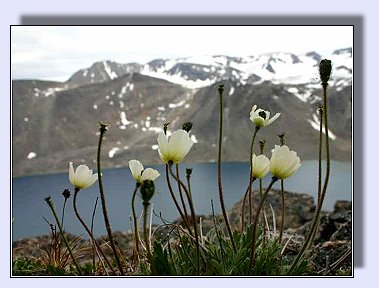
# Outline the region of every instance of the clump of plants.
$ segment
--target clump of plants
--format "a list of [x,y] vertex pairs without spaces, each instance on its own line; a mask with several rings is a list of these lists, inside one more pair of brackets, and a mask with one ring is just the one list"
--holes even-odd
[[[318,195],[316,211],[308,232],[295,257],[288,257],[285,252],[290,240],[283,238],[285,214],[282,208],[279,234],[271,232],[277,227],[270,227],[264,207],[265,200],[274,183],[281,182],[281,206],[285,207],[284,194],[285,179],[292,176],[301,166],[301,161],[296,152],[286,145],[284,134],[279,135],[279,143],[273,147],[270,159],[264,153],[265,141],[259,141],[260,155],[253,154],[257,135],[261,129],[268,129],[282,113],[276,113],[272,118],[270,111],[253,106],[250,113],[250,120],[252,124],[252,137],[249,154],[250,170],[245,191],[240,192],[243,199],[240,211],[240,227],[231,227],[224,203],[224,191],[222,185],[223,103],[224,85],[218,85],[219,110],[218,175],[217,179],[222,218],[213,214],[213,227],[204,235],[193,201],[191,183],[192,168],[186,168],[186,179],[180,179],[181,165],[194,144],[189,134],[193,124],[188,122],[183,124],[181,128],[173,132],[169,131],[169,123],[165,124],[157,139],[159,157],[165,166],[165,177],[167,184],[167,194],[176,208],[181,220],[179,223],[171,223],[161,218],[165,233],[163,237],[155,237],[151,232],[151,224],[149,220],[150,206],[155,194],[155,180],[162,175],[156,170],[144,167],[140,161],[134,159],[129,161],[129,167],[135,182],[131,208],[133,227],[133,251],[124,251],[118,247],[109,222],[101,169],[101,149],[104,135],[108,130],[108,125],[100,122],[100,132],[97,155],[97,172],[95,173],[86,165],[79,165],[75,170],[72,162],[69,163],[69,180],[74,187],[73,204],[75,215],[82,225],[90,240],[86,253],[91,255],[92,261],[81,265],[79,253],[84,251],[79,249],[77,240],[68,240],[64,225],[64,217],[65,205],[70,196],[69,189],[64,192],[64,206],[60,220],[51,197],[44,199],[51,209],[56,224],[50,224],[52,231],[51,250],[45,255],[48,261],[36,262],[26,258],[13,260],[13,275],[96,275],[123,276],[144,275],[167,276],[257,276],[310,275],[316,274],[311,265],[312,258],[308,252],[312,246],[319,222],[321,210],[327,189],[330,173],[330,160],[328,126],[327,88],[332,68],[331,60],[321,60],[319,67],[320,76],[323,89],[323,101],[319,109],[320,124],[319,145]],[[93,223],[89,226],[81,216],[76,202],[81,190],[91,186],[96,182],[99,184],[99,194],[108,241],[101,243],[93,236]],[[253,211],[252,185],[255,181],[259,182],[260,201],[257,209]],[[323,146],[326,153],[326,172],[323,180],[321,164]],[[136,208],[137,195],[142,199],[142,220],[137,215],[141,214]],[[262,183],[263,177],[271,177],[271,183],[264,189]]]

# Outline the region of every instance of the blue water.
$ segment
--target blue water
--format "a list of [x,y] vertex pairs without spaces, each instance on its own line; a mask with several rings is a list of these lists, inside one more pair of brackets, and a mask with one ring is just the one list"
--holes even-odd
[[[66,188],[73,190],[68,178],[68,173],[32,176],[12,178],[12,213],[14,218],[12,230],[13,240],[49,233],[49,227],[43,217],[55,224],[51,211],[44,200],[45,196],[51,196],[60,216],[62,211],[63,201],[62,191]],[[131,200],[135,182],[128,168],[119,168],[117,169],[107,169],[103,171],[104,186],[106,194],[108,212],[113,231],[124,231],[130,228]],[[210,202],[212,198],[216,213],[221,211],[218,197],[217,174],[217,163],[202,163],[190,164],[186,163],[181,165],[182,179],[185,179],[185,168],[193,168],[191,184],[193,199],[197,215],[212,213]],[[331,166],[332,171],[324,204],[324,210],[332,210],[336,200],[351,200],[352,194],[352,163],[332,161]],[[222,167],[223,177],[223,185],[226,207],[230,208],[242,197],[248,182],[248,163],[224,163]],[[317,195],[317,161],[304,161],[295,175],[285,180],[285,190],[289,191],[306,193],[315,196]],[[158,170],[162,175],[156,181],[156,193],[152,200],[154,209],[157,213],[161,211],[164,218],[171,221],[179,217],[171,197],[168,192],[163,165],[152,165],[151,167]],[[80,191],[78,197],[78,205],[80,213],[87,223],[90,223],[93,209],[98,194],[98,182],[91,187]],[[82,227],[74,215],[72,204],[72,196],[67,202],[64,222],[66,231],[87,237]],[[100,199],[95,217],[94,231],[95,235],[106,235],[106,230],[103,222]],[[153,222],[161,223],[160,218],[153,216]],[[268,185],[271,177],[266,177],[263,185]],[[142,206],[138,200],[137,211],[141,212]],[[279,189],[279,182],[273,187]],[[172,184],[176,188],[175,182],[173,179]]]

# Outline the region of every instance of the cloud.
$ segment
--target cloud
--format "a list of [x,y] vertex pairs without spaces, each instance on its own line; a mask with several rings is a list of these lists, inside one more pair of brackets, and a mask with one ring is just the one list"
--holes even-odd
[[97,61],[110,60],[124,63],[131,62],[145,63],[156,58],[175,58],[192,56],[226,54],[232,56],[242,56],[279,51],[286,51],[296,53],[303,53],[311,50],[321,52],[344,47],[351,47],[353,42],[353,27],[323,26],[162,26],[59,26],[55,27],[43,26],[13,26],[12,31],[12,78],[34,78],[67,80],[71,74],[80,69],[88,67]]

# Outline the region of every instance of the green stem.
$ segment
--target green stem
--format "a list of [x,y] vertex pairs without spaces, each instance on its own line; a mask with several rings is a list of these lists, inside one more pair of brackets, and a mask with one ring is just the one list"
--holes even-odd
[[96,240],[93,234],[89,228],[80,215],[78,210],[77,207],[77,196],[80,189],[76,188],[75,187],[73,202],[74,212],[77,218],[82,225],[85,229],[91,239],[92,243],[96,245],[97,249],[98,249],[102,256],[105,260],[107,264],[113,273],[116,274],[111,264],[105,255],[100,246]]
[[323,120],[323,108],[322,108],[318,111],[320,111],[320,123],[319,142],[319,146],[318,165],[318,194],[317,203],[319,204],[321,196],[321,192],[322,182],[321,177],[322,179],[322,144]]
[[[241,223],[241,232],[245,231],[244,230],[244,224],[245,212],[246,200],[248,195],[249,189],[249,187],[247,187],[245,192],[244,195],[244,196],[240,210],[241,212],[240,211]],[[252,181],[253,183],[255,180],[255,178],[253,178]]]
[[184,215],[178,203],[174,193],[173,190],[169,177],[169,166],[170,165],[166,164],[166,179],[168,186],[170,194],[179,213],[182,219],[184,224],[188,230],[191,236],[193,236],[192,231],[190,228],[188,221],[188,220]]
[[281,221],[280,230],[279,239],[279,243],[283,242],[282,241],[284,226],[285,211],[284,198],[284,181],[285,180],[281,179],[281,212]]
[[149,262],[150,262],[151,271],[153,275],[157,275],[157,270],[156,272],[155,264],[152,253],[151,252],[149,235],[147,227],[147,212],[150,205],[150,203],[148,202],[144,202],[143,205],[143,212],[144,226],[143,231],[144,229],[144,238],[147,250]]
[[311,240],[313,240],[316,229],[318,227],[318,223],[320,218],[322,206],[326,193],[328,183],[330,174],[330,157],[329,142],[327,108],[327,83],[323,83],[323,100],[325,127],[324,125],[326,137],[326,173],[324,183],[316,211],[311,227],[308,233],[302,248],[291,266],[288,273],[290,274],[296,266],[299,261],[302,257],[305,251],[311,243]]
[[52,202],[51,197],[46,197],[45,200],[50,208],[53,214],[58,226],[63,240],[75,265],[79,274],[79,275],[83,275],[83,274],[79,265],[74,256],[67,239],[64,233],[63,228],[60,222],[57,214],[55,210],[53,200]]
[[[263,218],[262,220],[263,224],[263,239],[264,243],[265,243],[267,235],[266,226],[266,220],[265,222],[266,216],[264,206],[264,201],[263,204],[262,210]],[[259,187],[261,201],[263,198],[263,182],[262,178],[259,178]]]
[[[97,197],[95,203],[91,219],[91,226],[90,230],[93,235],[94,219],[95,215],[98,201],[99,197]],[[96,248],[94,243],[92,243],[93,255],[93,267],[95,273],[96,263]]]
[[265,199],[266,198],[274,183],[278,180],[276,177],[272,177],[272,180],[264,193],[256,212],[256,214],[254,220],[252,234],[252,241],[250,255],[250,260],[248,269],[247,274],[248,275],[251,273],[252,267],[254,263],[255,254],[256,238],[256,234],[257,226],[259,218],[259,215],[264,203]]
[[234,241],[233,236],[229,222],[224,202],[224,196],[222,186],[222,176],[221,165],[222,159],[221,161],[222,151],[222,142],[223,136],[222,138],[223,124],[223,92],[224,90],[223,85],[219,85],[218,91],[219,93],[220,104],[219,123],[219,135],[218,156],[218,181],[219,197],[222,211],[224,220],[226,225],[229,236],[235,253],[237,252],[236,246]]
[[111,247],[118,266],[120,272],[123,276],[125,275],[114,241],[111,227],[108,216],[108,212],[107,211],[105,195],[103,185],[101,170],[101,148],[103,137],[107,129],[107,125],[100,123],[100,134],[98,147],[97,154],[97,158],[98,178],[100,194],[101,198],[103,215],[106,228]]
[[184,190],[186,194],[187,198],[190,208],[191,211],[194,228],[194,232],[195,236],[197,253],[197,270],[199,276],[200,274],[200,248],[198,234],[197,228],[196,217],[195,211],[193,203],[192,198],[187,188],[181,180],[173,173],[172,168],[172,164],[169,163],[169,169],[170,173],[175,180],[181,185]]
[[252,221],[252,187],[253,171],[252,162],[253,152],[253,148],[257,132],[259,131],[260,127],[258,126],[256,126],[252,139],[250,147],[249,162],[250,166],[249,169],[250,173],[249,178],[249,186],[248,184],[249,195],[248,200],[249,198],[249,222],[251,225]]
[[138,184],[137,182],[136,185],[135,189],[133,193],[132,200],[132,210],[134,226],[135,236],[135,242],[137,254],[137,257],[139,254],[139,250],[140,252],[139,245],[140,239],[139,235],[139,231],[137,222],[137,218],[135,208],[135,199],[138,189],[140,186],[139,182]]
[[61,222],[63,228],[64,226],[64,220],[65,210],[67,199],[68,198],[65,198],[62,210],[62,215]]
[[[187,220],[188,218],[188,214],[182,192],[181,186],[178,182],[178,189],[180,197],[181,202],[183,207],[184,214]],[[180,165],[176,164],[176,175],[178,179],[180,179],[179,166]]]

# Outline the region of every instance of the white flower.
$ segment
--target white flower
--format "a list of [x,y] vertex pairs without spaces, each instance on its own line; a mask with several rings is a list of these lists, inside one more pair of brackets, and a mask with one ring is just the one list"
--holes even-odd
[[90,168],[86,165],[80,165],[77,167],[75,172],[74,173],[73,163],[69,161],[69,180],[74,187],[78,189],[83,189],[89,187],[95,182],[97,181],[98,177],[97,173],[93,174],[93,171],[89,169]]
[[266,176],[270,169],[270,161],[264,154],[257,156],[254,154],[253,153],[252,164],[252,173],[253,177],[258,178],[262,178]]
[[270,171],[272,175],[279,179],[283,179],[288,177],[294,174],[298,169],[301,166],[300,159],[295,151],[290,151],[287,145],[280,146],[276,145],[272,153],[272,156],[270,160]]
[[137,182],[141,184],[146,180],[150,180],[153,181],[158,177],[161,175],[157,170],[150,168],[144,169],[144,168],[140,161],[136,160],[130,160],[129,163],[129,167],[131,171],[132,175]]
[[261,127],[267,126],[274,122],[281,114],[282,113],[276,113],[270,120],[270,112],[259,108],[260,109],[257,109],[257,105],[254,105],[250,113],[250,119],[256,126]]
[[159,148],[158,151],[161,158],[163,162],[167,163],[171,161],[175,164],[181,162],[191,149],[193,142],[189,136],[188,132],[181,129],[176,131],[172,134],[170,140],[162,131],[159,135],[157,140]]

